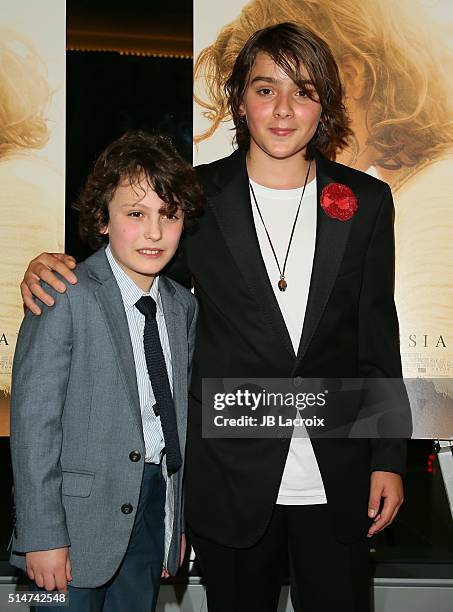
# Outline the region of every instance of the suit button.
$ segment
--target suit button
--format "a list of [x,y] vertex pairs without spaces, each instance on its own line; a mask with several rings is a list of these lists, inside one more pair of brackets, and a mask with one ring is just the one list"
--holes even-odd
[[140,461],[141,457],[141,455],[139,451],[133,450],[129,455],[129,457],[130,461],[135,462],[136,462]]
[[121,509],[122,513],[127,515],[132,513],[133,509],[132,505],[128,503],[121,505]]

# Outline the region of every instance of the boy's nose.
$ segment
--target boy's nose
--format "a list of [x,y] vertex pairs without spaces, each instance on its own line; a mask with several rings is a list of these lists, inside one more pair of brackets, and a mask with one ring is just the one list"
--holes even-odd
[[158,221],[154,222],[152,222],[148,223],[145,229],[144,236],[144,238],[148,240],[157,241],[161,239],[162,235],[162,231],[160,225]]
[[278,97],[275,104],[274,111],[274,117],[284,119],[292,116],[293,114],[291,103],[288,97],[283,95]]

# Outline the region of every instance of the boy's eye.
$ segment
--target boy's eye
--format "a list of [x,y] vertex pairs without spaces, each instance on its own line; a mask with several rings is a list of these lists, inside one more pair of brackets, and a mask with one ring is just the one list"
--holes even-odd
[[140,211],[131,211],[128,215],[128,216],[136,218],[140,217],[142,214],[142,212]]
[[162,215],[162,217],[170,221],[174,221],[178,219],[179,218],[176,214],[172,214],[166,213]]
[[272,90],[269,88],[262,88],[258,90],[258,93],[262,95],[268,95],[272,93]]
[[316,102],[319,102],[319,97],[314,87],[309,86],[305,88],[298,91],[298,95],[303,98],[308,98]]

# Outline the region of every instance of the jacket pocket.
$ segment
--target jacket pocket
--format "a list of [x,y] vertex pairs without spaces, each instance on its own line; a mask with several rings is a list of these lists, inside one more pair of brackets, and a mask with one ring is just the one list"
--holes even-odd
[[94,473],[70,471],[62,470],[62,494],[67,496],[82,497],[88,497],[91,493],[94,477]]

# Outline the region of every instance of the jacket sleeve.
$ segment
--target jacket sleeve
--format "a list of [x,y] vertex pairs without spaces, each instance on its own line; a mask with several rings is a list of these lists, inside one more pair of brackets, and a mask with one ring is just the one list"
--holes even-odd
[[72,320],[67,293],[59,294],[47,287],[45,288],[55,300],[54,308],[45,308],[39,317],[27,312],[19,333],[13,367],[11,407],[11,448],[16,510],[16,521],[13,548],[14,552],[25,552],[58,548],[70,545],[62,499],[62,475],[60,461],[63,434],[62,427],[62,417],[71,363],[72,339]]
[[410,437],[412,430],[411,412],[402,376],[397,313],[394,301],[394,236],[393,227],[394,213],[392,196],[389,186],[385,186],[365,259],[359,309],[359,371],[364,378],[396,379],[385,385],[386,394],[392,394],[386,399],[392,409],[383,419],[383,438],[371,440],[371,471],[380,470],[404,474],[406,459],[406,441],[397,437]]
[[[197,324],[198,314],[199,309],[197,300],[193,297],[193,305],[192,316],[191,320],[189,324],[188,333],[188,388],[190,388],[190,384],[192,371],[192,364],[195,342]],[[182,503],[181,516],[181,530],[184,534],[186,532],[185,517],[185,492],[183,487]]]
[[196,334],[198,315],[199,308],[198,303],[195,297],[193,299],[194,308],[193,309],[192,319],[190,323],[188,334],[188,366],[189,364],[188,373],[188,382],[190,387],[191,376],[192,372],[192,363],[194,351]]

